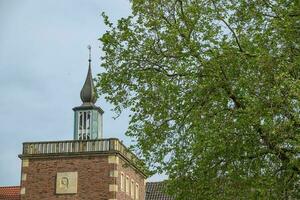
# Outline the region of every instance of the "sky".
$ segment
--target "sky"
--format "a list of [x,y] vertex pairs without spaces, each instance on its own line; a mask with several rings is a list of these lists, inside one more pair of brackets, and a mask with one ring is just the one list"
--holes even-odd
[[[93,76],[104,71],[100,68],[101,60],[101,44],[98,38],[107,30],[100,13],[105,12],[114,22],[119,18],[128,16],[131,12],[129,0],[6,0],[0,0],[0,128],[0,186],[19,185],[20,181],[20,169],[21,163],[17,155],[21,154],[22,142],[66,140],[73,139],[73,107],[81,105],[80,92],[85,79],[88,67],[88,52],[87,45],[92,45],[92,66]],[[114,108],[101,97],[96,104],[104,110],[104,138],[116,137],[123,141],[127,146],[131,144],[131,139],[124,135],[129,123],[128,113],[124,113],[117,119],[112,118],[116,115],[110,109]],[[156,175],[148,181],[158,181],[164,179],[164,176]]]

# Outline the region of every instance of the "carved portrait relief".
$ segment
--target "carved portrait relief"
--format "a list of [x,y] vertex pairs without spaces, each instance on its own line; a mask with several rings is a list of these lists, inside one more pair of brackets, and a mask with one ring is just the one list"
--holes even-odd
[[69,186],[69,181],[68,177],[62,177],[60,181],[59,187],[61,188],[59,189],[66,190],[67,190]]
[[56,193],[59,194],[70,194],[77,193],[77,172],[59,172],[57,173],[56,182]]

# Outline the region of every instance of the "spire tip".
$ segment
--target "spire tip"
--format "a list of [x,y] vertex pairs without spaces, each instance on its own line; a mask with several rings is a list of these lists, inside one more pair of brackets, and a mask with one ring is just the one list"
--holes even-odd
[[89,51],[89,62],[91,62],[91,45],[88,45],[87,47]]

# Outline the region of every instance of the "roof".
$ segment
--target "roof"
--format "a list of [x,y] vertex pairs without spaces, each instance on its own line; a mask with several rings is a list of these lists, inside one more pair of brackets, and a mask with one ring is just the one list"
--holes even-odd
[[146,183],[146,195],[145,200],[172,200],[174,199],[170,197],[163,193],[164,187],[164,182],[150,182]]
[[21,199],[20,194],[20,186],[7,186],[3,187],[0,187],[0,199],[3,200],[19,200]]
[[[172,198],[163,193],[164,186],[164,182],[149,182],[147,183],[146,184],[146,195],[145,200],[173,200]],[[0,199],[3,200],[19,200],[21,199],[20,194],[20,186],[10,186],[6,187],[0,187]]]
[[95,90],[93,82],[92,74],[91,69],[91,60],[89,60],[89,64],[88,71],[85,82],[81,91],[80,94],[81,99],[84,104],[92,105],[96,102],[97,98],[95,91]]

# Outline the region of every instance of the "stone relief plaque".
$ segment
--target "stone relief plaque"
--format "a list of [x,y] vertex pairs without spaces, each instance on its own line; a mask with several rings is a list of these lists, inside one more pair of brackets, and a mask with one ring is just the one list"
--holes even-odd
[[77,193],[77,176],[78,178],[77,172],[57,172],[56,183],[56,194],[72,194]]

